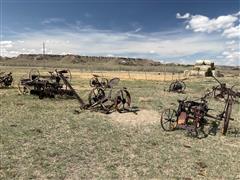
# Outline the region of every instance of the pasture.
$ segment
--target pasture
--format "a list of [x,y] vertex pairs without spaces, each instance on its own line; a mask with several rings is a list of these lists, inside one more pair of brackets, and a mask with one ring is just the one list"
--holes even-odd
[[[127,87],[132,97],[132,105],[138,107],[140,111],[136,113],[121,113],[115,112],[109,115],[87,111],[80,111],[78,102],[74,99],[61,98],[40,100],[39,97],[18,95],[17,84],[21,76],[28,73],[31,68],[19,67],[0,67],[3,72],[13,71],[14,87],[7,89],[0,89],[0,112],[1,164],[0,171],[1,179],[111,179],[115,178],[126,179],[152,178],[161,179],[240,179],[240,118],[239,103],[234,104],[232,115],[235,121],[230,121],[229,132],[226,136],[221,136],[221,122],[216,133],[209,134],[206,138],[196,139],[187,136],[185,131],[179,130],[171,132],[164,132],[160,126],[160,112],[165,108],[177,105],[177,99],[187,98],[192,99],[201,97],[206,90],[217,84],[212,78],[194,78],[185,81],[187,85],[186,94],[171,93],[164,91],[168,86],[172,76],[170,75],[163,81],[161,74],[153,73],[146,78],[146,73],[133,73],[130,78],[128,72],[107,72],[99,75],[110,77],[118,76],[122,79],[118,86]],[[88,81],[92,74],[97,72],[85,73],[72,69],[72,85],[86,102],[90,89]],[[221,112],[224,103],[211,99],[209,106],[213,108],[212,113]],[[225,77],[219,79],[230,85],[239,84],[239,77]],[[207,133],[216,122],[210,121],[210,125],[204,128]],[[46,72],[53,69],[41,68],[40,72]],[[126,78],[120,73],[125,74]]]

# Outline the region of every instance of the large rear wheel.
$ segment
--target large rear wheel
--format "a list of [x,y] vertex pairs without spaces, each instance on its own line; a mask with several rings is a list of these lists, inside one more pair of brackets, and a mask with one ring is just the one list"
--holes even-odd
[[123,90],[119,90],[116,95],[114,99],[115,108],[118,112],[122,113],[123,112],[129,112],[131,103],[131,98],[130,93],[125,89],[121,89]]

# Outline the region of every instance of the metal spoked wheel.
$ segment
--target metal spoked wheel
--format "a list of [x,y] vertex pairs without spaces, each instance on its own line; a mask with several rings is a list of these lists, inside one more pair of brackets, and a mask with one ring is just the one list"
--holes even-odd
[[173,131],[175,128],[177,124],[177,120],[176,111],[173,109],[167,109],[163,111],[161,115],[160,121],[161,127],[162,127],[164,131]]
[[29,79],[34,80],[32,79],[39,78],[40,77],[40,73],[38,69],[34,68],[35,69],[31,69],[29,73]]
[[169,87],[168,91],[171,92],[174,88],[174,86],[175,82],[172,82]]
[[115,98],[114,99],[115,108],[117,111],[122,113],[123,112],[128,112],[130,109],[131,102],[131,98],[130,93],[125,89],[121,89],[123,90],[119,90],[116,94]]
[[186,85],[184,81],[179,81],[179,82],[182,86],[182,91],[185,91],[186,87]]
[[171,83],[169,87],[169,91],[168,89],[169,92],[173,91],[177,92],[181,92],[185,91],[186,87],[186,85],[183,81],[179,80],[175,80],[177,81]]
[[108,79],[104,78],[101,78],[101,79],[100,83],[102,88],[106,89],[108,86]]
[[100,87],[106,89],[108,86],[108,79],[104,78],[103,78],[94,77],[90,79],[89,83],[90,87]]
[[30,88],[26,85],[23,83],[25,82],[20,80],[18,84],[18,89],[20,94],[25,95],[31,94],[30,93]]
[[66,69],[66,74],[65,72],[64,76],[70,83],[72,79],[72,75],[70,70],[68,69]]
[[98,80],[94,77],[92,77],[89,82],[90,87],[95,87],[95,85],[97,81]]
[[11,74],[8,74],[4,80],[0,83],[0,87],[11,87],[9,86],[13,85],[13,78]]
[[227,106],[226,109],[225,113],[223,126],[222,130],[222,134],[225,135],[226,135],[228,129],[229,123],[231,117],[232,107],[232,100],[229,100],[226,106]]
[[107,81],[107,84],[109,88],[113,88],[114,86],[118,85],[118,84],[120,80],[119,78],[115,78],[111,79],[108,83]]
[[105,93],[103,89],[99,88],[95,88],[92,90],[91,91],[88,98],[89,104],[89,105],[93,105],[95,103],[100,101],[105,98]]

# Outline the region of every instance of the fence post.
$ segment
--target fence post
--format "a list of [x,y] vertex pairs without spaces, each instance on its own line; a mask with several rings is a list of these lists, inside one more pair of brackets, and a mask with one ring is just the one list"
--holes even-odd
[[130,72],[131,71],[128,71],[128,75],[129,79],[131,79]]
[[164,83],[166,80],[166,67],[164,67]]
[[172,71],[172,80],[173,82],[173,77],[174,73]]
[[145,70],[145,80],[147,80],[147,75]]

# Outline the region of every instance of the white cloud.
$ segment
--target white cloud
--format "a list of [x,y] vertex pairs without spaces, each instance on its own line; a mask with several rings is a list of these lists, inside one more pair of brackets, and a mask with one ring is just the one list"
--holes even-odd
[[[78,31],[74,31],[63,29],[51,29],[49,30],[20,34],[9,40],[13,41],[14,46],[3,53],[6,56],[13,56],[9,51],[17,51],[20,53],[41,53],[42,43],[44,40],[46,43],[47,53],[59,54],[68,53],[94,55],[101,55],[112,54],[116,56],[128,56],[132,57],[135,56],[145,58],[151,58],[160,59],[168,58],[177,59],[182,56],[190,56],[199,53],[218,53],[224,50],[224,43],[214,38],[201,35],[190,34],[190,35],[179,36],[179,34],[175,34],[169,35],[167,31],[164,35],[164,32],[158,33],[137,34],[134,32],[119,32],[105,31],[93,29],[82,29]],[[24,41],[24,43],[19,43],[20,41]]]
[[22,41],[17,41],[20,43],[24,43],[23,39]]
[[232,27],[237,20],[237,17],[231,15],[223,16],[219,16],[218,18],[214,19],[209,19],[208,17],[200,15],[194,15],[196,16],[191,16],[191,18],[188,23],[188,29],[192,29],[195,32],[206,32],[210,33],[215,31],[219,31]]
[[[218,58],[222,58],[222,62],[226,64],[230,64],[227,62],[231,62],[231,64],[239,64],[240,59],[239,58],[239,46],[240,28],[239,21],[240,11],[236,13],[228,15],[220,16],[212,19],[206,16],[200,15],[187,15],[182,16],[178,13],[176,16],[180,19],[186,19],[185,24],[186,22],[186,29],[191,30],[195,32],[208,33],[219,32],[219,35],[219,37],[226,41],[225,44],[226,45],[223,52],[221,53],[222,55],[215,56]],[[216,36],[218,33],[215,33]],[[232,39],[231,41],[228,39]]]
[[230,61],[235,61],[239,62],[240,58],[240,52],[238,51],[225,51],[221,54],[225,57],[224,58]]
[[227,40],[226,45],[232,45],[236,43],[236,41],[234,40],[230,41],[228,41]]
[[66,21],[62,18],[49,18],[44,20],[40,23],[44,25],[55,23],[63,22]]
[[238,42],[234,40],[232,41],[230,41],[226,42],[227,47],[226,45],[225,50],[226,51],[222,52],[223,59],[233,62],[236,62],[239,66],[240,60],[240,55],[239,46],[239,42]]
[[0,41],[0,44],[3,45],[8,45],[14,43],[11,41]]
[[138,28],[134,31],[137,32],[138,32],[142,30],[142,28]]
[[4,48],[9,48],[13,47],[13,42],[11,41],[0,41],[0,45],[1,49],[3,48],[6,49]]
[[237,33],[239,33],[239,26],[235,26],[236,23],[239,23],[238,18],[240,12],[238,12],[238,13],[230,15],[225,15],[210,19],[209,17],[202,15],[191,15],[188,13],[182,16],[178,13],[176,15],[177,18],[180,19],[186,19],[186,24],[187,22],[186,29],[194,30],[192,31],[196,32],[205,32],[209,33],[214,32],[223,32],[223,35],[229,38],[236,37],[237,37]]
[[233,27],[232,27],[223,31],[223,36],[227,37],[228,38],[236,38],[240,37],[240,25],[237,26]]
[[240,16],[240,11],[234,14],[236,16]]
[[177,19],[186,19],[190,18],[190,13],[185,13],[187,14],[182,15],[179,13],[177,13],[176,16]]

